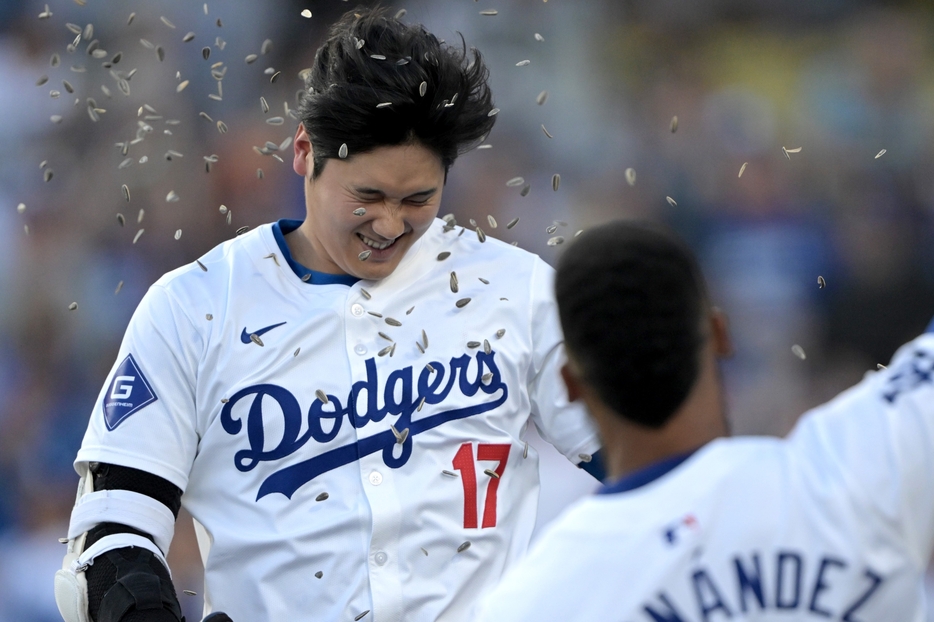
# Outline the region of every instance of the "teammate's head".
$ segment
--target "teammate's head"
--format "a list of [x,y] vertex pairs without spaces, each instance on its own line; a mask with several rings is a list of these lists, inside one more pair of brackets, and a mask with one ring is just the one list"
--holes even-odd
[[651,428],[662,428],[686,399],[698,378],[701,365],[701,350],[706,334],[707,296],[704,281],[693,254],[679,239],[652,224],[617,221],[586,231],[567,250],[559,262],[556,281],[556,295],[568,353],[578,375],[610,410],[629,421]]
[[305,73],[306,88],[299,107],[303,127],[314,148],[313,176],[317,177],[329,159],[339,158],[342,145],[346,145],[348,157],[371,151],[377,147],[416,143],[423,145],[438,156],[446,173],[459,154],[473,146],[492,129],[496,117],[488,115],[492,109],[487,70],[476,48],[468,55],[463,38],[459,48],[444,44],[420,25],[408,25],[390,16],[385,8],[352,10],[332,26],[327,40],[317,52],[313,67]]

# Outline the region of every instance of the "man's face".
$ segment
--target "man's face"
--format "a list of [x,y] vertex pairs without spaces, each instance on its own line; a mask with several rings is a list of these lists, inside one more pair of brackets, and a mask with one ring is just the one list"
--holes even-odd
[[[302,228],[311,245],[310,269],[330,273],[342,273],[369,280],[382,279],[393,272],[407,251],[429,227],[439,211],[445,175],[440,157],[420,144],[381,147],[369,152],[350,156],[346,160],[328,159],[317,179],[311,179],[314,164],[312,146],[301,125],[294,140],[294,171],[305,178],[307,218]],[[364,262],[359,257],[365,250],[371,253]],[[364,209],[366,214],[359,216],[353,212]]]

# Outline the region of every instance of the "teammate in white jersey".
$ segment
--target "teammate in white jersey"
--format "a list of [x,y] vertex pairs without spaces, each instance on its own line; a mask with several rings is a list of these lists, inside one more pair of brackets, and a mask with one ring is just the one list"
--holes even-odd
[[525,551],[536,518],[539,463],[522,437],[530,422],[574,463],[582,462],[599,478],[596,432],[582,407],[569,404],[558,373],[564,361],[551,269],[535,255],[436,218],[447,172],[457,155],[489,133],[494,120],[486,70],[480,58],[443,45],[420,26],[407,26],[380,11],[343,17],[315,58],[294,143],[294,170],[305,178],[307,220],[268,224],[218,246],[197,261],[165,275],[150,289],[132,318],[111,375],[102,390],[75,465],[83,480],[69,530],[69,553],[55,583],[65,620],[173,622],[181,615],[164,562],[180,504],[194,516],[205,569],[205,612],[222,611],[238,622],[460,620]]
[[716,360],[731,350],[721,313],[710,308],[702,278],[692,254],[680,241],[650,226],[617,222],[584,233],[559,262],[556,290],[569,361],[563,372],[571,397],[585,401],[600,431],[610,484],[559,518],[484,603],[479,621],[577,621],[676,622],[825,620],[922,622],[925,618],[923,576],[934,542],[934,334],[927,333],[899,349],[887,369],[870,373],[862,382],[825,405],[805,414],[788,438],[728,437]]

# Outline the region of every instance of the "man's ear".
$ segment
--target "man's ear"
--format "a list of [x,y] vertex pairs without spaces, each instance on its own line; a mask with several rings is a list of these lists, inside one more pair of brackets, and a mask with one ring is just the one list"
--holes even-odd
[[574,402],[577,401],[583,397],[583,392],[581,382],[574,372],[569,363],[565,363],[561,368],[560,372],[567,389],[568,397],[570,402]]
[[733,346],[729,331],[729,324],[727,316],[723,311],[716,307],[712,307],[710,311],[710,322],[711,336],[715,354],[720,358],[728,358],[732,356],[734,352]]
[[293,170],[299,175],[303,177],[308,177],[313,170],[314,160],[313,148],[309,137],[306,132],[303,124],[299,124],[293,142]]

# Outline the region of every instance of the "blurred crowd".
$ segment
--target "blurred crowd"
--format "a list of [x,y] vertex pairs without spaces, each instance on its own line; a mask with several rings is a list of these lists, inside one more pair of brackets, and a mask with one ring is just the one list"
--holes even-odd
[[[517,227],[486,230],[554,262],[563,248],[546,241],[615,218],[646,218],[666,223],[684,235],[701,256],[715,302],[731,316],[736,355],[723,369],[736,433],[785,434],[800,413],[848,387],[922,330],[934,312],[934,13],[928,3],[825,0],[732,1],[728,0],[406,0],[390,5],[450,42],[478,47],[490,69],[498,120],[484,146],[460,157],[449,176],[442,208],[462,222],[521,219]],[[244,227],[303,214],[302,180],[291,171],[291,148],[265,155],[256,150],[292,137],[300,70],[309,66],[328,25],[354,4],[338,0],[48,0],[3,0],[0,11],[0,191],[0,622],[58,621],[51,586],[77,482],[72,462],[130,316],[149,285],[165,272],[192,260]],[[199,564],[190,526],[182,520],[171,557],[179,589],[200,590]],[[568,485],[545,483],[547,515],[590,485],[571,474]],[[184,601],[189,619],[199,619],[200,596]]]

